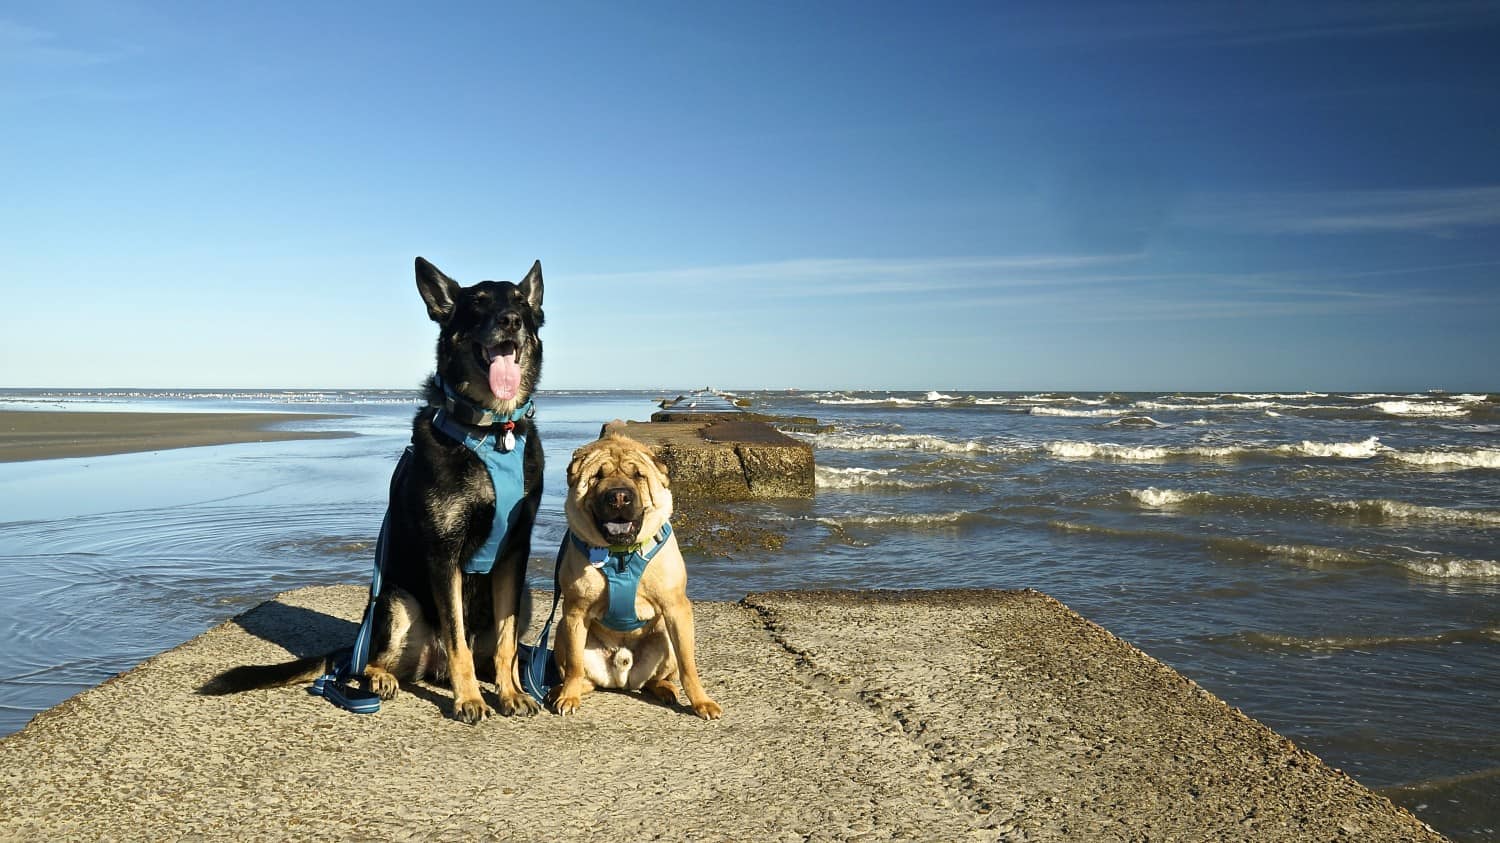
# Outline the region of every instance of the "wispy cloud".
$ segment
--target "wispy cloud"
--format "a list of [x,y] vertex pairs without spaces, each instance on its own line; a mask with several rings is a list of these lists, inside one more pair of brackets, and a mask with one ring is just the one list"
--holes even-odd
[[85,68],[110,63],[135,54],[135,49],[116,45],[107,47],[88,47],[65,43],[52,32],[10,20],[0,19],[0,65],[41,69]]
[[1288,234],[1386,233],[1402,232],[1435,236],[1452,236],[1465,229],[1486,228],[1500,225],[1500,185],[1462,188],[1409,190],[1381,190],[1208,196],[1186,203],[1176,221],[1189,226],[1259,233]]
[[[866,258],[808,259],[611,273],[586,273],[569,276],[570,283],[688,286],[757,283],[767,291],[783,294],[821,295],[916,292],[1012,284],[1088,283],[1091,276],[1075,274],[1082,271],[1122,265],[1141,256],[1129,255],[1062,255],[870,259]],[[1107,274],[1100,280],[1119,280],[1117,275]]]

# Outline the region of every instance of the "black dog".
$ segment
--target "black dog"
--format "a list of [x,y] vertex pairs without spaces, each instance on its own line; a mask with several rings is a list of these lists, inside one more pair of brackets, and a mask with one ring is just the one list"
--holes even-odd
[[[539,260],[521,283],[486,281],[464,288],[421,257],[416,258],[416,281],[430,318],[440,326],[436,373],[425,382],[426,405],[414,417],[411,454],[392,482],[383,582],[378,598],[366,682],[383,700],[395,696],[401,680],[447,677],[454,693],[454,718],[472,725],[492,712],[480,694],[476,668],[478,659],[491,658],[501,714],[533,714],[541,709],[519,686],[515,664],[531,532],[542,492],[543,449],[529,413],[522,415],[540,377],[543,283]],[[319,675],[330,655],[274,665],[237,667],[214,677],[200,691],[219,694],[307,681]],[[496,519],[497,486],[478,454],[461,440],[488,437],[485,447],[523,446],[518,466],[522,481],[509,497],[500,490],[511,511]],[[493,549],[491,532],[504,529],[497,556],[476,559],[476,551]],[[485,572],[466,572],[476,564]]]

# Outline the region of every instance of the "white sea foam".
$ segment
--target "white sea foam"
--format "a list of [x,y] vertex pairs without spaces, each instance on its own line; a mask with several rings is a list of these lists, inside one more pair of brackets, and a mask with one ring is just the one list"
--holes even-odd
[[921,488],[923,484],[895,476],[896,469],[878,469],[854,467],[846,468],[815,466],[815,480],[817,488],[830,489],[882,488],[895,488],[908,489]]
[[1378,437],[1373,436],[1363,441],[1350,443],[1327,443],[1306,441],[1293,445],[1277,445],[1272,451],[1279,454],[1322,458],[1365,459],[1373,457],[1387,449],[1380,444]]
[[1376,436],[1363,441],[1350,443],[1324,443],[1308,441],[1271,447],[1245,446],[1135,446],[1110,443],[1098,443],[1067,441],[1048,442],[1042,447],[1052,456],[1077,459],[1107,459],[1123,461],[1157,461],[1178,458],[1198,458],[1221,459],[1258,456],[1364,459],[1372,457],[1384,450]]
[[1304,392],[1300,393],[1260,393],[1256,394],[1236,393],[1226,393],[1221,397],[1251,400],[1305,400],[1330,397],[1327,393]]
[[1199,457],[1220,459],[1233,457],[1248,453],[1248,449],[1237,447],[1199,446],[1179,447],[1157,446],[1133,446],[1110,443],[1096,443],[1069,441],[1046,442],[1043,447],[1052,456],[1073,459],[1106,459],[1130,462],[1135,461],[1143,462],[1160,461],[1174,458]]
[[1108,417],[1128,415],[1133,411],[1127,408],[1114,408],[1087,410],[1082,410],[1045,406],[1035,406],[1028,408],[1028,413],[1032,415],[1038,415],[1062,417]]
[[828,405],[882,405],[913,406],[925,403],[924,401],[893,396],[888,396],[881,398],[858,398],[845,395],[837,398],[823,398],[817,399],[817,403]]
[[1487,449],[1478,448],[1463,450],[1423,451],[1408,452],[1394,451],[1388,453],[1389,457],[1404,463],[1420,466],[1435,467],[1482,468],[1493,469],[1500,468],[1500,449]]
[[1186,424],[1194,426],[1208,426],[1214,423],[1207,419],[1196,419],[1186,422]]
[[1483,403],[1489,400],[1488,394],[1460,394],[1451,396],[1452,399],[1461,403]]
[[1150,508],[1164,508],[1173,506],[1184,502],[1197,494],[1168,489],[1158,489],[1154,487],[1149,487],[1145,489],[1129,490],[1130,496],[1143,506]]
[[1132,406],[1139,409],[1174,410],[1192,409],[1198,411],[1240,411],[1275,408],[1288,408],[1287,405],[1266,401],[1224,402],[1211,401],[1187,407],[1178,404],[1149,400],[1136,401]]
[[925,400],[929,402],[948,401],[959,400],[958,396],[949,395],[936,391],[927,391]]
[[1004,405],[1012,403],[1012,399],[999,397],[980,398],[975,401],[976,405],[991,406],[995,406]]
[[1275,544],[1265,546],[1265,552],[1273,556],[1284,557],[1315,565],[1325,564],[1338,565],[1365,565],[1377,560],[1366,554],[1335,548],[1316,545],[1296,544]]
[[1400,563],[1407,570],[1424,577],[1444,579],[1489,579],[1500,578],[1500,562],[1486,560],[1452,559],[1440,560],[1407,560]]
[[1328,501],[1335,509],[1359,513],[1375,513],[1384,519],[1401,520],[1415,520],[1482,525],[1500,525],[1500,511],[1486,510],[1467,510],[1415,504],[1387,499],[1367,499],[1350,501]]
[[1459,416],[1467,414],[1471,408],[1459,404],[1432,402],[1391,401],[1375,402],[1370,406],[1382,413],[1395,416],[1448,417]]
[[930,527],[953,526],[973,514],[967,511],[955,511],[944,513],[903,513],[842,516],[838,518],[817,518],[818,522],[836,528],[855,526],[877,527],[888,526]]
[[795,436],[808,440],[816,447],[840,450],[911,450],[944,453],[1008,453],[1011,449],[987,446],[975,441],[957,442],[926,434],[871,434],[849,433],[794,433]]

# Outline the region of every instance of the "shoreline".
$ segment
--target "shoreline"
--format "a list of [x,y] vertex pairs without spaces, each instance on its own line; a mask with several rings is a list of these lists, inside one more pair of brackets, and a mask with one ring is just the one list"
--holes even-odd
[[79,457],[103,456],[214,445],[310,439],[344,438],[357,435],[351,432],[272,429],[272,426],[289,422],[349,418],[345,415],[294,413],[91,412],[0,410],[0,463]]

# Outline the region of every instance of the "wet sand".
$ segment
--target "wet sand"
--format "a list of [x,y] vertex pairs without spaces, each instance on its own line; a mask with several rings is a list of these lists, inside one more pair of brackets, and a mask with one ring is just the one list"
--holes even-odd
[[211,445],[305,439],[338,438],[354,435],[346,432],[271,429],[275,425],[291,422],[341,418],[337,415],[290,413],[179,413],[0,411],[0,462],[9,462],[143,452]]

